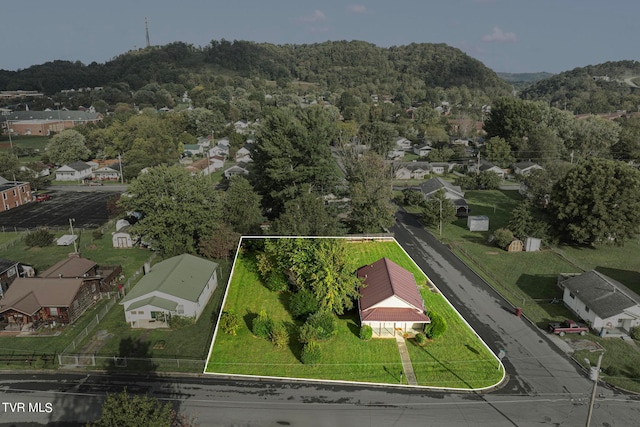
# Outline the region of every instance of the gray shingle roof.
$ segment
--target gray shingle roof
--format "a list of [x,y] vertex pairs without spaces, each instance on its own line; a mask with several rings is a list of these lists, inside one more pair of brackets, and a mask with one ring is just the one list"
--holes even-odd
[[597,314],[600,318],[605,319],[620,313],[626,309],[640,304],[640,296],[619,282],[599,272],[593,270],[577,276],[573,276],[560,282],[569,290],[592,311]]
[[453,185],[453,184],[441,178],[436,177],[428,180],[420,185],[420,189],[426,197],[441,189],[454,194],[462,198],[464,197],[464,193],[461,188],[461,187]]

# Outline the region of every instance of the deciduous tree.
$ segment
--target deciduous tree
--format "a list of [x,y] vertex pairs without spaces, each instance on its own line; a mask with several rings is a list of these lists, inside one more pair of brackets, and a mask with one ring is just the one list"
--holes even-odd
[[80,160],[86,160],[91,154],[85,144],[85,137],[77,131],[72,129],[68,129],[63,131],[60,133],[53,136],[46,147],[47,153],[51,162],[60,165],[71,163]]
[[634,236],[640,231],[640,172],[627,164],[619,161],[594,158],[579,164],[568,172],[553,188],[550,205],[550,209],[554,219],[551,224],[564,239],[581,244],[594,244],[612,241],[618,244],[623,244],[625,240]]
[[169,167],[160,166],[151,169],[146,173],[142,174],[130,184],[127,195],[122,197],[119,202],[123,209],[140,213],[143,217],[132,227],[134,232],[139,234],[147,241],[152,240],[154,245],[165,257],[186,253],[196,253],[199,242],[210,234],[222,221],[222,204],[220,196],[205,178],[200,175],[192,176],[183,168],[176,166]]

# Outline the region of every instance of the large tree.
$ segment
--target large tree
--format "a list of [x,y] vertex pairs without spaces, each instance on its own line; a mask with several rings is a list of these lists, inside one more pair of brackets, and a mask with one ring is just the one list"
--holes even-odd
[[625,240],[634,236],[640,231],[640,171],[622,162],[597,158],[593,158],[579,164],[568,172],[565,177],[554,186],[551,197],[550,209],[554,218],[553,225],[564,239],[581,244],[594,244],[612,241],[622,245]]
[[351,207],[350,220],[352,230],[357,233],[378,233],[391,226],[394,222],[395,209],[391,201],[393,196],[392,187],[392,177],[388,166],[378,154],[370,151],[361,157],[354,160],[353,164],[348,169],[349,194],[351,199]]
[[507,167],[513,163],[515,159],[511,151],[511,147],[504,138],[498,137],[493,137],[483,146],[484,157],[491,162],[503,168]]
[[334,213],[330,211],[324,200],[317,195],[306,191],[299,196],[286,202],[284,206],[283,211],[277,219],[273,221],[272,226],[273,233],[278,235],[299,236],[329,236],[342,235],[345,231],[337,217]]
[[91,154],[85,144],[85,138],[82,134],[75,130],[69,129],[53,136],[45,148],[51,162],[60,165],[71,163],[80,160],[86,160]]
[[452,222],[456,220],[456,209],[452,201],[446,197],[444,190],[441,189],[425,201],[422,213],[422,218],[425,224],[432,226],[440,226],[440,223],[444,224]]
[[192,176],[183,168],[176,166],[169,167],[161,166],[149,169],[147,173],[142,174],[130,184],[127,195],[120,198],[119,205],[127,211],[138,212],[142,217],[133,227],[133,232],[139,234],[148,241],[166,257],[185,253],[195,253],[199,243],[203,238],[210,236],[211,232],[222,222],[222,203],[220,194],[216,192],[208,180],[200,175]]
[[236,176],[231,178],[228,190],[224,193],[224,202],[225,220],[232,227],[234,231],[242,235],[247,234],[258,234],[260,231],[260,226],[264,219],[261,212],[260,203],[261,198],[255,191],[247,179],[242,176]]
[[304,187],[319,195],[325,195],[333,191],[337,178],[337,165],[331,154],[329,143],[334,135],[331,129],[335,127],[328,116],[314,108],[309,111],[295,113],[288,109],[272,109],[263,119],[252,152],[253,165],[250,177],[254,187],[263,198],[263,205],[271,217],[278,216],[287,200],[297,197]]

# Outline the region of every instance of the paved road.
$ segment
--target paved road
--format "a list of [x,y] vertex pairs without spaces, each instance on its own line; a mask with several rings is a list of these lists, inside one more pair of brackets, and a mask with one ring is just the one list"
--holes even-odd
[[580,396],[589,391],[592,383],[586,379],[579,367],[572,362],[550,341],[548,336],[523,318],[517,318],[513,313],[513,307],[504,300],[471,270],[430,234],[424,230],[414,216],[405,212],[399,212],[396,225],[393,230],[398,241],[466,320],[496,354],[503,348],[506,352],[506,357],[503,361],[510,379],[504,391],[515,394],[540,395],[550,394],[567,397]]
[[[0,426],[50,425],[65,426],[81,425],[98,417],[105,393],[121,391],[125,386],[132,393],[147,393],[151,396],[174,404],[176,409],[197,419],[200,426],[350,426],[473,426],[534,426],[544,425],[567,426],[584,425],[587,409],[585,398],[568,399],[563,396],[518,396],[496,393],[490,395],[429,393],[360,386],[322,385],[265,381],[240,381],[206,378],[164,378],[137,376],[121,376],[79,373],[75,374],[56,373],[15,375],[7,374],[0,376]],[[640,413],[638,404],[623,398],[598,398],[592,426],[636,426]],[[25,405],[26,411],[10,411],[21,403]],[[29,404],[36,410],[29,411]]]

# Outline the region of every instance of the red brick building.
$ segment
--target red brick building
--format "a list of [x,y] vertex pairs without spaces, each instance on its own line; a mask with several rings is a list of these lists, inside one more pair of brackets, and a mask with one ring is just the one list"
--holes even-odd
[[0,176],[0,212],[3,212],[30,202],[33,200],[29,182],[8,181]]

